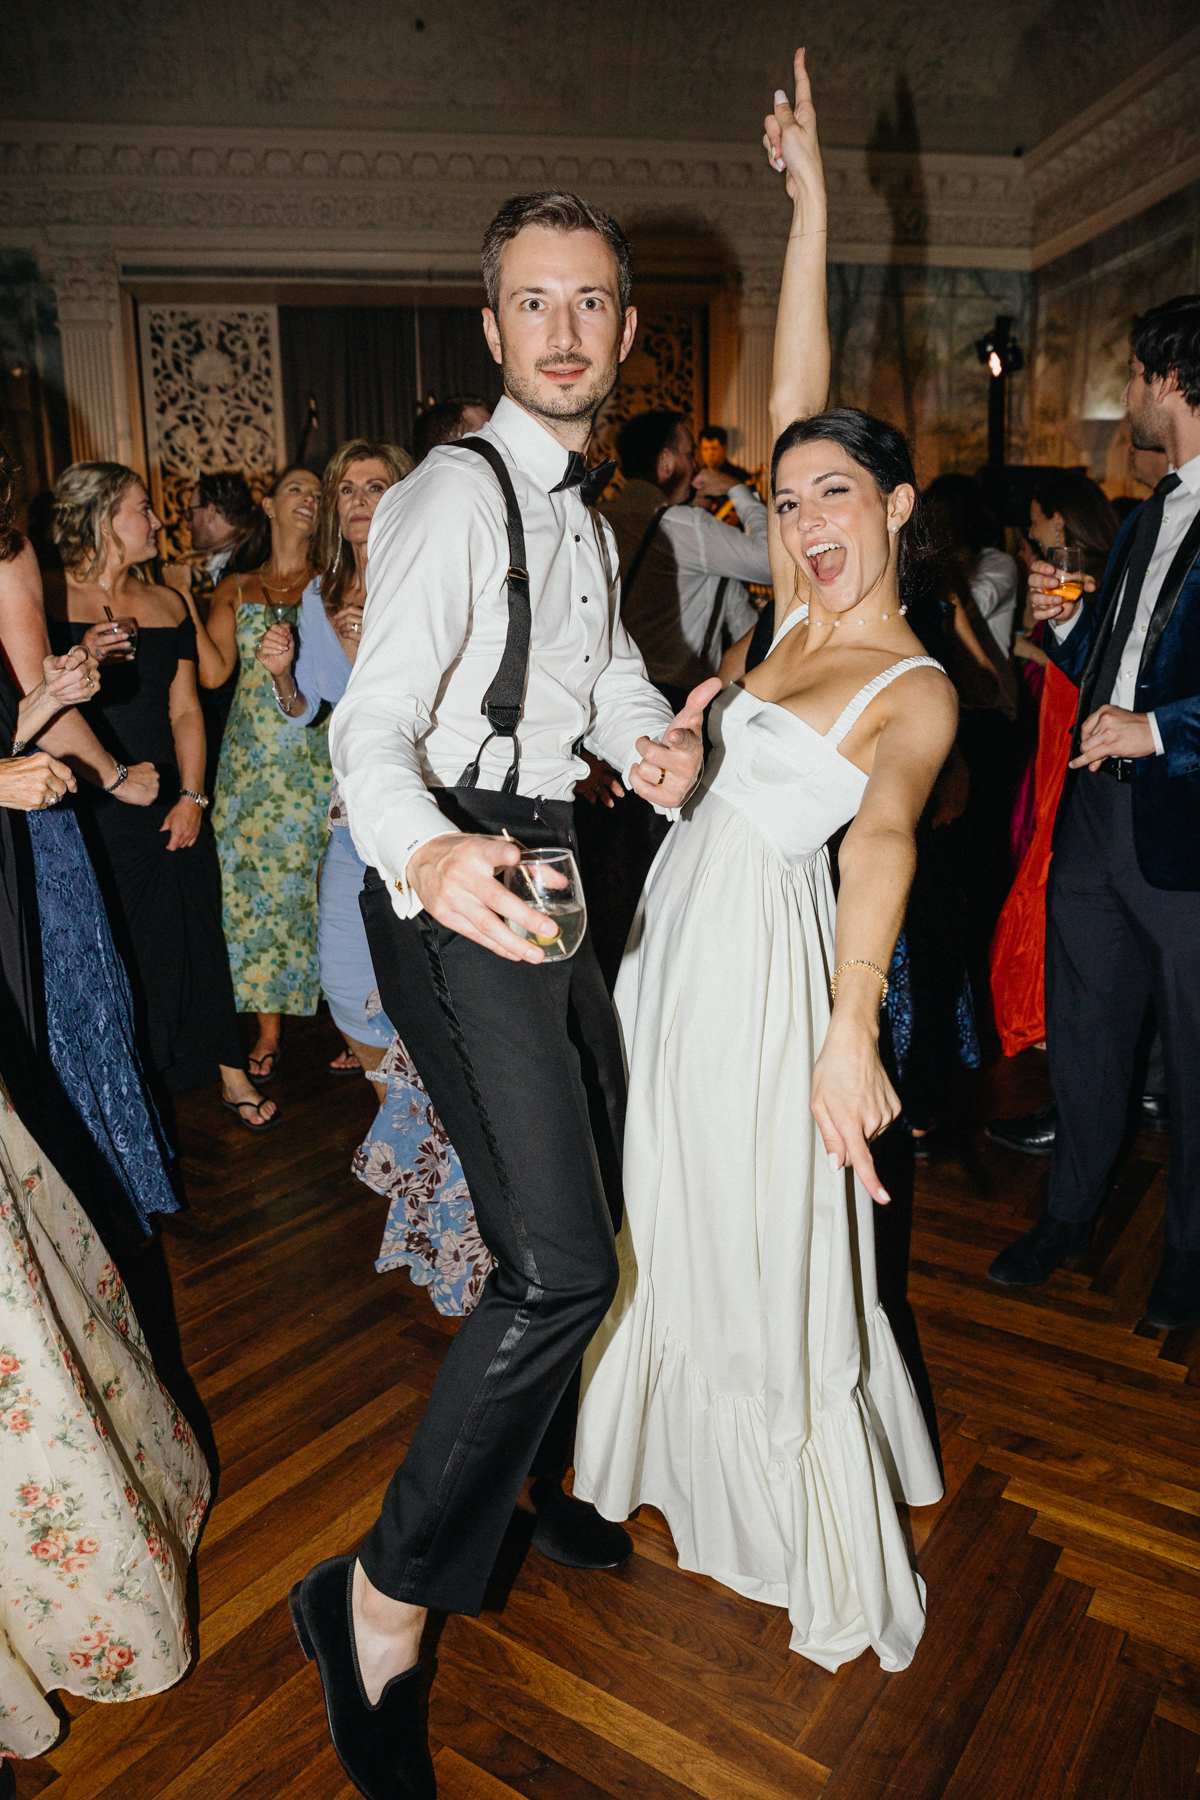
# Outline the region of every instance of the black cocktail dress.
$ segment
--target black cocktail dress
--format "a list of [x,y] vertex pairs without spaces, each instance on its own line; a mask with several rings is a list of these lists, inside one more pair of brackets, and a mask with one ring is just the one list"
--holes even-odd
[[[104,746],[124,764],[152,761],[161,777],[158,799],[150,806],[132,806],[81,784],[80,814],[113,921],[115,936],[129,966],[139,1018],[153,1063],[173,1092],[217,1080],[218,1066],[243,1067],[244,1057],[221,918],[221,883],[215,843],[206,817],[194,845],[171,852],[163,822],[181,792],[170,714],[170,691],[181,660],[196,661],[195,628],[187,618],[177,626],[140,628],[133,662],[102,665],[100,694],[90,705],[87,718]],[[72,622],[70,640],[80,643],[88,626]]]

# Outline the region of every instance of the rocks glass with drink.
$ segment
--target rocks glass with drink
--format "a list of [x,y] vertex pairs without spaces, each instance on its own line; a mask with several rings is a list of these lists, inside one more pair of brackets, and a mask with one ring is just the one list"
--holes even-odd
[[1045,592],[1072,603],[1077,601],[1083,593],[1084,553],[1081,547],[1061,545],[1054,545],[1044,552],[1045,558],[1058,573],[1058,584]]
[[504,869],[501,878],[506,886],[524,902],[546,916],[546,934],[528,931],[510,919],[506,921],[517,936],[541,946],[547,960],[564,960],[576,953],[586,929],[587,913],[579,870],[573,853],[567,848],[523,849],[519,863]]

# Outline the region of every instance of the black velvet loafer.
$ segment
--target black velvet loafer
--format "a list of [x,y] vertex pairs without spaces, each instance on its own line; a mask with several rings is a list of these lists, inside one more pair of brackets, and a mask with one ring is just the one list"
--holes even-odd
[[289,1612],[306,1660],[316,1660],[321,1678],[331,1739],[342,1768],[366,1800],[436,1800],[436,1779],[429,1751],[419,1666],[390,1679],[374,1707],[368,1702],[360,1679],[354,1637],[352,1606],[353,1555],[344,1555],[319,1563],[289,1593]]
[[1200,1326],[1200,1252],[1178,1251],[1164,1244],[1161,1266],[1148,1298],[1145,1316],[1146,1323],[1156,1329],[1179,1330]]
[[990,1140],[1019,1153],[1037,1156],[1050,1156],[1053,1151],[1057,1122],[1057,1109],[1052,1101],[1049,1105],[1033,1113],[1010,1119],[994,1119],[985,1126],[985,1134]]
[[998,1255],[988,1270],[989,1279],[1002,1285],[1025,1287],[1040,1285],[1061,1265],[1084,1255],[1091,1244],[1093,1229],[1091,1220],[1080,1223],[1056,1220],[1044,1212],[1032,1228]]
[[610,1570],[626,1564],[633,1557],[633,1541],[621,1526],[605,1519],[589,1504],[566,1495],[556,1483],[535,1482],[531,1497],[537,1512],[537,1520],[532,1536],[532,1545],[552,1561],[567,1567],[596,1570]]

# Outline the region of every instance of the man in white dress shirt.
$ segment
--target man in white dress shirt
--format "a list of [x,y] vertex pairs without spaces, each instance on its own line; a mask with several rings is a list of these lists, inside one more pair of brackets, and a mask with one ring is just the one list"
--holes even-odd
[[1200,1325],[1200,297],[1192,295],[1156,306],[1134,325],[1126,401],[1137,447],[1167,452],[1169,472],[1121,530],[1094,606],[1060,595],[1050,565],[1035,563],[1030,578],[1035,616],[1052,621],[1045,649],[1081,689],[1073,752],[1058,814],[1047,898],[1047,1046],[1058,1116],[1046,1211],[1032,1230],[998,1256],[989,1274],[1004,1285],[1035,1286],[1061,1264],[1085,1253],[1126,1128],[1137,1042],[1151,999],[1162,1037],[1173,1125],[1162,1263],[1147,1302],[1146,1321],[1160,1330]]
[[546,958],[547,919],[496,879],[527,848],[573,844],[571,794],[587,767],[572,747],[581,739],[653,805],[677,809],[700,778],[702,708],[718,684],[703,684],[674,719],[618,619],[618,561],[611,532],[589,504],[584,459],[593,419],[634,339],[628,243],[613,219],[568,194],[542,194],[509,201],[484,237],[485,333],[507,390],[487,427],[462,442],[439,447],[380,502],[372,524],[362,645],[331,729],[331,753],[356,845],[370,867],[363,905],[380,991],[460,1155],[483,1236],[498,1264],[447,1354],[410,1447],[358,1556],[318,1565],[291,1596],[300,1641],[319,1661],[335,1749],[365,1793],[413,1798],[435,1791],[417,1705],[416,1665],[426,1608],[478,1613],[499,1544],[533,1472],[538,1546],[577,1567],[611,1567],[631,1553],[627,1536],[558,1488],[570,1455],[578,1364],[614,1293],[624,1079],[614,1019],[588,938],[570,960]]

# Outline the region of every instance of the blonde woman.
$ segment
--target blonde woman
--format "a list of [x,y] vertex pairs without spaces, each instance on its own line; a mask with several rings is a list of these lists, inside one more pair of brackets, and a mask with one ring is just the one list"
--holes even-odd
[[[203,791],[205,736],[196,683],[196,637],[179,594],[145,579],[145,566],[156,558],[159,521],[138,475],[118,463],[72,464],[56,486],[51,527],[66,575],[66,612],[70,639],[101,659],[102,689],[88,711],[94,732],[118,763],[118,774],[103,790],[81,789],[81,809],[97,871],[124,944],[150,1054],[169,1087],[178,1091],[221,1078],[223,1100],[248,1130],[265,1131],[278,1121],[274,1103],[263,1103],[247,1074],[221,926],[220,882]],[[152,764],[161,779],[157,799],[146,807],[121,806],[118,795],[132,763]]]
[[[311,728],[322,707],[333,708],[342,697],[358,650],[366,591],[367,540],[374,511],[384,493],[408,474],[414,464],[406,452],[396,446],[359,438],[340,446],[325,470],[314,546],[319,574],[303,592],[298,650],[295,631],[285,622],[270,625],[255,654],[272,679],[275,702],[282,716],[297,728]],[[358,901],[366,868],[355,850],[335,793],[329,815],[330,835],[321,866],[318,942],[320,981],[333,1018],[348,1047],[329,1067],[335,1075],[376,1069],[394,1033],[382,1013],[368,1014],[367,1005],[376,985]]]
[[279,1064],[282,1014],[314,1014],[320,994],[317,949],[317,874],[324,843],[331,779],[324,721],[304,733],[291,730],[274,702],[269,675],[254,654],[265,629],[277,615],[296,622],[302,593],[314,576],[311,549],[321,482],[311,471],[293,466],[277,477],[262,502],[271,547],[262,566],[248,573],[230,573],[215,590],[206,625],[197,624],[200,679],[205,688],[218,688],[240,663],[240,674],[225,732],[217,774],[213,819],[222,869],[224,920],[238,1010],[257,1014],[257,1032],[249,1062],[250,1077],[260,1085],[274,1078]]

